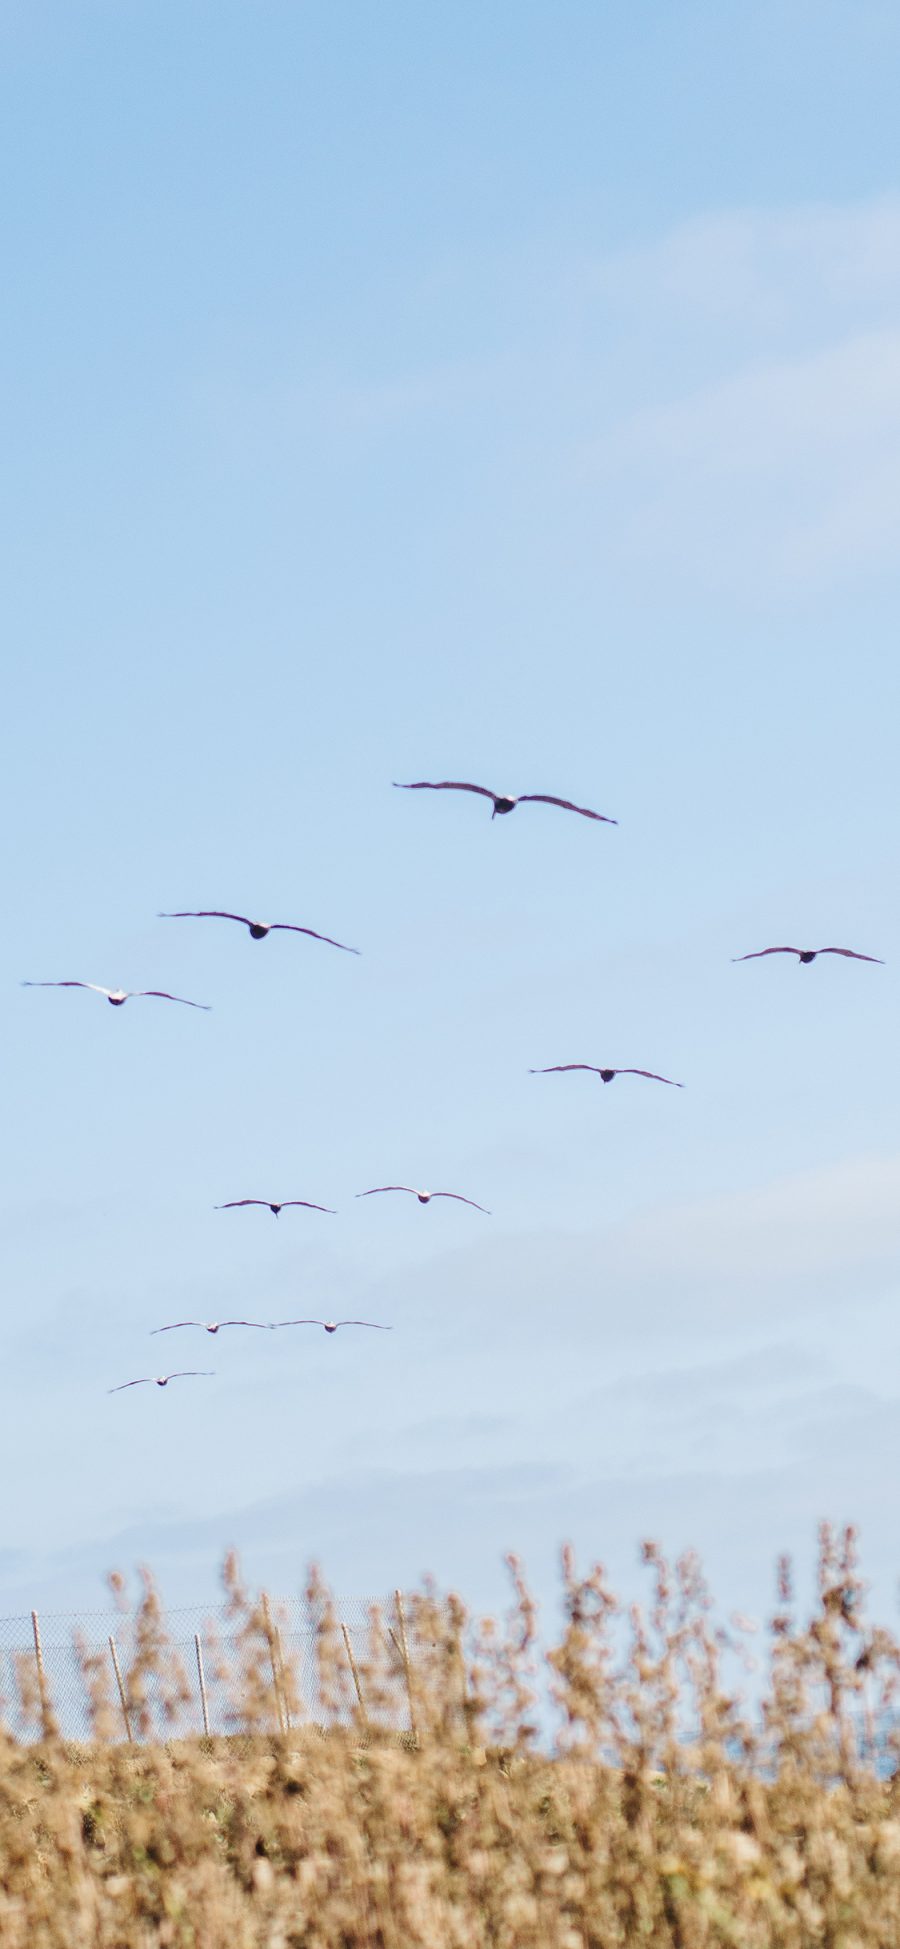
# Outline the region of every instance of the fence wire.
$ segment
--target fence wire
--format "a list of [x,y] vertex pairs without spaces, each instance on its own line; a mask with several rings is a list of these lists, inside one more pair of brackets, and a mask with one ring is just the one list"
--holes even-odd
[[[240,1674],[246,1650],[237,1622],[222,1609],[187,1607],[162,1611],[159,1621],[161,1644],[158,1665],[142,1673],[147,1728],[141,1733],[131,1699],[129,1675],[138,1650],[139,1612],[58,1613],[0,1618],[0,1723],[19,1741],[40,1737],[43,1705],[48,1708],[61,1738],[75,1742],[92,1740],[95,1730],[88,1674],[91,1668],[106,1694],[113,1727],[120,1738],[172,1739],[207,1733],[212,1736],[233,1734],[240,1725]],[[272,1729],[288,1730],[293,1723],[317,1724],[322,1718],[316,1650],[318,1628],[305,1599],[270,1599],[273,1644],[269,1671]],[[402,1731],[410,1727],[410,1704],[402,1653],[407,1652],[411,1669],[424,1648],[410,1622],[398,1629],[396,1595],[377,1602],[390,1666],[380,1677],[380,1719]],[[345,1691],[351,1702],[371,1648],[372,1601],[359,1599],[337,1607],[340,1646],[346,1654]],[[297,1721],[287,1705],[292,1690],[300,1707]],[[283,1685],[284,1668],[289,1670],[291,1683]]]

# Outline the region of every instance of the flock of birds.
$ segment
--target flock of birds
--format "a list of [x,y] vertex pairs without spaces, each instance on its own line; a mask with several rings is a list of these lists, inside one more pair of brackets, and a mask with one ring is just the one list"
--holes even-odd
[[[593,821],[616,825],[616,820],[563,798],[543,793],[503,794],[473,783],[454,781],[416,781],[405,785],[394,781],[397,790],[459,791],[476,794],[492,801],[492,818],[508,815],[524,802],[553,805]],[[227,1327],[271,1331],[300,1326],[317,1326],[331,1336],[341,1327],[357,1327],[380,1331],[393,1330],[382,1323],[356,1319],[335,1320],[306,1318],[274,1322],[243,1319],[214,1321],[182,1320],[153,1329],[153,1335],[184,1329],[198,1329],[214,1336]],[[246,927],[252,939],[259,942],[274,932],[292,932],[355,955],[361,951],[311,928],[293,923],[261,921],[225,910],[202,909],[161,913],[159,919],[224,919]],[[104,996],[113,1007],[121,1007],[128,999],[157,998],[209,1012],[210,1006],[158,989],[131,991],[70,979],[54,981],[25,981],[23,987],[82,988]],[[683,1083],[644,1068],[603,1066],[586,1062],[558,1063],[528,1072],[532,1074],[553,1074],[579,1071],[594,1074],[606,1085],[619,1076],[634,1076],[683,1089]],[[767,947],[733,958],[737,963],[780,954],[795,955],[799,965],[809,965],[821,955],[832,955],[882,965],[881,958],[843,947],[802,948],[784,945]],[[387,1193],[407,1193],[424,1206],[436,1199],[454,1200],[489,1216],[488,1208],[455,1191],[428,1190],[404,1184],[376,1185],[355,1195],[360,1198]],[[258,1198],[232,1199],[214,1208],[221,1211],[261,1206],[278,1219],[283,1210],[297,1208],[335,1215],[335,1210],[298,1197],[276,1201]],[[177,1370],[166,1374],[137,1377],[108,1390],[111,1394],[144,1384],[164,1388],[174,1379],[213,1377],[213,1370]]]

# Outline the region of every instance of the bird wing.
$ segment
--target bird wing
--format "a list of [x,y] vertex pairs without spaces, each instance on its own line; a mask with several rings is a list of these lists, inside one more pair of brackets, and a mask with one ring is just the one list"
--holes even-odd
[[168,1324],[160,1328],[151,1330],[151,1337],[156,1334],[185,1327],[201,1327],[205,1330],[209,1330],[206,1323],[193,1320],[187,1320]]
[[402,1185],[385,1185],[387,1186],[374,1187],[359,1194],[355,1194],[358,1198],[383,1192],[396,1191],[408,1192],[417,1196],[419,1195],[415,1188]]
[[263,1206],[269,1209],[269,1201],[253,1198],[246,1198],[241,1200],[229,1201],[224,1204],[213,1207],[216,1209],[222,1209],[239,1208],[249,1206]]
[[252,1321],[244,1319],[230,1319],[219,1322],[220,1327],[241,1327],[256,1328],[262,1330],[272,1330],[272,1323],[268,1322],[264,1322]]
[[253,924],[248,917],[222,910],[182,910],[177,912],[158,913],[157,917],[170,918],[194,917],[199,918],[226,918],[249,926]]
[[211,1005],[199,1004],[172,994],[167,991],[151,990],[149,991],[135,991],[136,998],[153,997],[161,998],[187,1005],[210,1012]]
[[497,795],[487,788],[471,783],[455,781],[416,781],[409,784],[392,781],[396,789],[427,789],[442,790],[447,789],[467,791],[483,796],[493,800]]
[[288,923],[270,923],[270,931],[294,931],[359,956],[360,951],[330,937],[325,936],[310,928]]
[[107,1390],[110,1393],[118,1391],[123,1391],[135,1385],[145,1384],[153,1381],[154,1377],[140,1377],[127,1383],[120,1384],[111,1389]]
[[855,958],[864,961],[884,965],[883,961],[879,957],[875,957],[844,948],[832,947],[826,947],[816,951],[820,954],[837,954],[849,958]]
[[108,996],[110,992],[107,988],[98,985],[75,980],[66,980],[64,981],[23,981],[20,985],[29,986],[56,986],[66,988],[77,988],[88,989]]
[[303,1208],[312,1209],[332,1215],[336,1215],[334,1208],[327,1208],[311,1202],[302,1200],[286,1200],[282,1202],[281,1208]]
[[678,1087],[685,1087],[680,1083],[656,1073],[636,1068],[627,1068],[616,1072],[620,1074],[635,1074],[653,1080],[657,1080],[668,1085]]
[[339,1320],[334,1323],[335,1327],[352,1326],[352,1325],[387,1331],[394,1330],[389,1326],[362,1320],[357,1320]]
[[491,1215],[487,1208],[481,1206],[471,1199],[458,1194],[442,1191],[438,1191],[430,1194],[431,1198],[448,1198],[465,1203],[482,1212],[486,1215]]
[[600,1074],[599,1066],[583,1063],[572,1063],[574,1064],[555,1065],[544,1068],[528,1070],[530,1074],[557,1073],[578,1070],[589,1071]]
[[521,794],[518,802],[537,802],[546,803],[570,810],[595,821],[614,824],[618,824],[617,820],[582,807],[558,797],[542,794]]
[[174,1378],[189,1377],[214,1377],[214,1370],[180,1370],[164,1377],[167,1382]]
[[326,1322],[316,1319],[297,1319],[272,1323],[275,1329],[279,1328],[304,1324],[313,1324],[324,1327]]
[[754,958],[761,958],[770,954],[787,953],[801,954],[806,951],[795,947],[785,946],[775,946],[764,949],[739,957],[731,957],[736,962],[744,961]]

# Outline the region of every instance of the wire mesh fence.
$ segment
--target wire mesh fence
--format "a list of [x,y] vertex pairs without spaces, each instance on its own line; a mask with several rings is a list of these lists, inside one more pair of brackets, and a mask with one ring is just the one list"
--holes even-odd
[[[0,1723],[18,1740],[36,1739],[50,1718],[62,1739],[77,1742],[95,1738],[97,1696],[108,1699],[110,1729],[120,1738],[165,1739],[233,1734],[241,1722],[240,1681],[247,1654],[246,1641],[232,1613],[226,1608],[177,1607],[160,1613],[157,1657],[142,1665],[140,1610],[0,1617]],[[379,1716],[401,1731],[410,1727],[412,1712],[410,1682],[413,1665],[424,1648],[413,1623],[408,1622],[400,1592],[384,1600],[356,1600],[336,1607],[338,1652],[345,1660],[345,1716],[366,1704],[360,1675],[371,1656],[373,1627],[382,1631],[387,1662],[380,1684]],[[263,1682],[268,1692],[271,1730],[289,1731],[295,1723],[316,1724],[322,1716],[317,1645],[320,1623],[307,1599],[263,1599]],[[135,1710],[133,1674],[140,1663],[142,1711]]]

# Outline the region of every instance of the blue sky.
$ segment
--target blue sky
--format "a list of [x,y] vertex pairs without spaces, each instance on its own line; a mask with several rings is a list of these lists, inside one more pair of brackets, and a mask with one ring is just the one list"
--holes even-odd
[[[900,25],[893,5],[543,5],[47,4],[27,0],[0,20],[0,150],[3,166],[2,485],[5,1074],[0,1461],[9,1497],[0,1556],[0,1611],[102,1602],[102,1572],[150,1559],[172,1601],[204,1600],[229,1543],[273,1590],[293,1591],[313,1554],[346,1595],[385,1591],[429,1571],[483,1604],[502,1594],[501,1551],[517,1548],[548,1601],[564,1536],[631,1587],[640,1537],[700,1546],[724,1602],[765,1609],[780,1548],[809,1561],[818,1517],[855,1518],[882,1609],[895,1605],[894,1483],[900,1456],[896,643],[900,509],[900,210],[894,104]],[[146,1336],[166,1318],[352,1313],[392,1323],[386,1336]],[[599,828],[538,806],[494,822],[476,799],[394,793],[391,779],[456,777],[571,796],[621,820]],[[359,961],[285,934],[255,946],[236,928],[156,920],[157,910],[200,905],[299,921],[360,947]],[[178,991],[213,1005],[211,1015],[17,986],[61,977]],[[530,1066],[577,1060],[643,1065],[685,1080],[684,1092],[528,1074]],[[776,941],[848,943],[887,961],[731,964],[731,957]],[[492,1212],[353,1196],[392,1179],[457,1187]],[[217,1379],[108,1397],[108,1386],[155,1367],[160,1347]],[[311,1197],[339,1215],[213,1211],[240,1195]]]

